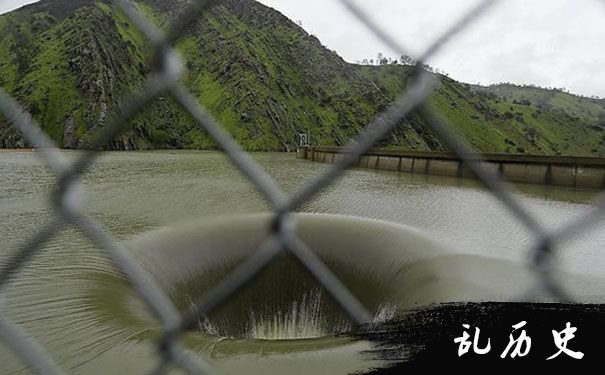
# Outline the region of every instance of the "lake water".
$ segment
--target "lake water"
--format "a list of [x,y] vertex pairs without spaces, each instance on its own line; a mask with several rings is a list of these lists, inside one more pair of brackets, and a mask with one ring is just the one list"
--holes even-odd
[[[147,326],[136,319],[129,320],[130,308],[124,300],[132,298],[108,261],[85,237],[72,228],[57,235],[5,290],[2,312],[16,322],[47,347],[62,368],[75,373],[140,373],[153,367],[156,362],[151,341],[146,339]],[[524,265],[534,241],[532,234],[500,203],[476,181],[370,170],[354,169],[300,209],[303,213],[344,215],[368,219],[366,227],[391,223],[400,224],[402,236],[409,230],[438,244],[447,253],[505,259]],[[105,153],[84,178],[86,189],[86,211],[118,240],[129,241],[132,237],[163,227],[203,220],[216,221],[219,217],[267,212],[269,208],[252,185],[219,152],[163,152]],[[343,343],[335,338],[323,338],[323,342],[305,340],[307,347],[296,349],[272,346],[270,340],[253,342],[242,339],[240,346],[225,346],[223,350],[212,351],[205,340],[189,345],[201,353],[210,353],[211,362],[222,372],[293,373],[295,367],[303,373],[343,373],[362,369],[365,362],[358,356],[365,343]],[[2,261],[53,217],[48,200],[55,178],[32,153],[0,153],[0,252]],[[517,199],[549,229],[554,230],[594,209],[589,202],[597,192],[548,186],[518,185]],[[603,276],[605,232],[602,225],[596,223],[557,247],[562,271],[593,277]],[[287,193],[292,193],[329,166],[298,159],[292,154],[261,153],[252,155]],[[0,343],[1,373],[20,373],[24,368],[4,344]],[[307,310],[314,312],[315,296],[305,294]],[[356,231],[361,241],[377,231],[368,229],[367,233]],[[78,152],[64,152],[70,158],[77,158]],[[333,232],[346,238],[341,226]],[[322,327],[314,325],[312,331],[320,332]],[[267,334],[262,327],[259,336]]]

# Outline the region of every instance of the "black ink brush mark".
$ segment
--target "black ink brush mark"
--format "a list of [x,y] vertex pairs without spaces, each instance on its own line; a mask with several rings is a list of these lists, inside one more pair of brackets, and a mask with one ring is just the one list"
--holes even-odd
[[368,360],[384,360],[387,364],[383,367],[362,374],[400,374],[404,371],[423,371],[444,368],[465,370],[480,369],[526,370],[530,368],[565,370],[589,369],[599,364],[603,357],[600,341],[605,330],[605,305],[583,304],[509,303],[455,303],[441,305],[411,312],[398,320],[370,326],[356,334],[356,338],[369,341],[372,347],[367,356]]

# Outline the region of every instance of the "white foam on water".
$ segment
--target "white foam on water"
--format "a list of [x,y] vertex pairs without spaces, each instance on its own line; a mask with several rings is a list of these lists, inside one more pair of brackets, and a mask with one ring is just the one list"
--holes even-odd
[[250,312],[250,322],[247,333],[248,337],[255,339],[268,340],[289,340],[318,338],[333,335],[335,331],[345,332],[350,331],[351,327],[349,322],[343,320],[330,322],[330,332],[326,328],[326,319],[323,315],[322,289],[317,289],[304,294],[301,300],[293,302],[287,311],[280,310],[269,316],[262,314],[258,314],[253,311]]

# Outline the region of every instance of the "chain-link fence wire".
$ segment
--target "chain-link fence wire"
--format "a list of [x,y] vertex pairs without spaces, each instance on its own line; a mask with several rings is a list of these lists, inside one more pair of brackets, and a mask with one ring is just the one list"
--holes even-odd
[[[37,154],[58,179],[52,198],[54,218],[4,262],[0,270],[0,339],[17,353],[32,371],[43,374],[59,374],[63,373],[44,349],[19,326],[2,316],[2,291],[27,263],[42,250],[46,243],[70,226],[79,230],[102,251],[128,279],[164,329],[157,343],[158,361],[153,373],[163,373],[174,364],[191,374],[213,374],[213,369],[204,359],[185,348],[179,338],[204,315],[208,315],[241,288],[281,253],[288,252],[297,258],[316,278],[357,324],[371,323],[372,315],[306,244],[300,239],[292,213],[335,181],[365,153],[407,117],[418,110],[427,120],[428,124],[444,143],[468,165],[480,180],[533,234],[537,244],[532,250],[529,261],[536,274],[536,288],[547,291],[559,301],[574,301],[554,279],[555,247],[602,217],[605,210],[605,192],[593,202],[597,209],[568,225],[555,231],[548,231],[515,197],[514,190],[497,172],[486,168],[479,155],[453,133],[447,119],[427,102],[436,87],[438,76],[423,69],[423,63],[495,5],[499,0],[482,0],[443,33],[419,56],[404,93],[370,124],[345,148],[344,157],[291,196],[286,196],[277,186],[276,182],[254,161],[185,87],[181,82],[183,63],[173,46],[204,13],[222,2],[218,0],[195,0],[165,33],[155,26],[127,0],[114,0],[115,4],[127,15],[153,46],[153,69],[140,90],[123,99],[114,117],[95,134],[90,150],[73,162],[68,161],[28,113],[0,87],[0,111],[9,121],[37,150]],[[213,287],[186,312],[180,313],[163,290],[158,285],[108,232],[104,231],[97,222],[83,213],[83,189],[80,178],[94,163],[104,145],[127,128],[130,120],[159,96],[171,96],[217,143],[237,169],[241,171],[263,196],[274,213],[271,233],[262,245],[217,285]],[[393,51],[398,55],[412,55],[352,0],[337,0]]]

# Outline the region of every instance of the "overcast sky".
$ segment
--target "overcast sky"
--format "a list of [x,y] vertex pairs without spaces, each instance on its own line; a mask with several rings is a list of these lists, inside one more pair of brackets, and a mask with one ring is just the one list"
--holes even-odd
[[14,9],[30,3],[37,2],[37,0],[0,0],[0,14],[1,14]]
[[[486,84],[499,82],[530,83],[546,87],[564,87],[575,93],[605,97],[605,0],[503,0],[428,62],[432,66],[448,73],[451,77],[465,82]],[[353,62],[367,58],[375,59],[378,51],[394,58],[398,53],[391,51],[377,39],[336,0],[260,0],[265,4],[277,9],[295,21],[301,21],[307,31],[314,34],[329,48],[335,50],[346,60]],[[479,0],[357,0],[357,4],[411,52],[417,54],[466,11]],[[0,0],[0,13],[36,1],[28,0]]]

